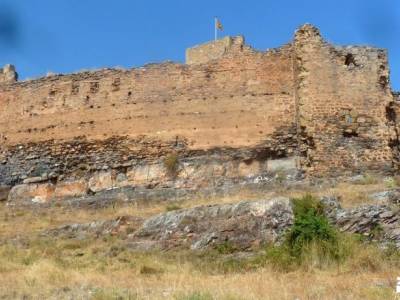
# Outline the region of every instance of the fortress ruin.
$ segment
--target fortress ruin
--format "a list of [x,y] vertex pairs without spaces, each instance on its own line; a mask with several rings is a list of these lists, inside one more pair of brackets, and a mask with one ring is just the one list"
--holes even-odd
[[[257,182],[274,172],[285,170],[296,170],[310,177],[351,175],[364,172],[393,173],[399,169],[399,129],[396,118],[400,111],[398,96],[390,89],[387,51],[378,48],[353,46],[333,46],[324,41],[317,28],[307,24],[297,30],[293,41],[277,49],[258,51],[245,44],[243,37],[228,37],[187,49],[186,64],[171,63],[151,64],[129,70],[109,69],[65,75],[53,75],[38,79],[19,82],[14,68],[9,65],[0,70],[0,136],[1,140],[0,165],[0,182],[9,201],[22,200],[42,202],[60,198],[83,197],[110,190],[144,190],[176,191],[195,190],[235,185],[243,181]],[[176,166],[170,166],[165,161],[172,161]]]

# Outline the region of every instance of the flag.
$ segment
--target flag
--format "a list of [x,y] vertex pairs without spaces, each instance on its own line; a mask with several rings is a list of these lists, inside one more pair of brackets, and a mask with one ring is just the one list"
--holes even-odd
[[222,32],[223,28],[222,24],[219,19],[216,19],[216,24],[215,22],[216,29],[221,30]]

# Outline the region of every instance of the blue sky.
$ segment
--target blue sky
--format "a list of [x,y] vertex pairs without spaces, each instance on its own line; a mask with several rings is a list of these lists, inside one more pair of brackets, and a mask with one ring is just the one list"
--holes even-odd
[[400,90],[400,0],[308,0],[303,1],[275,0],[262,1],[248,0],[199,0],[195,1],[183,0],[145,0],[141,1],[129,0],[0,0],[0,66],[9,63],[15,64],[22,79],[41,76],[48,72],[65,73],[86,69],[117,66],[128,67],[138,66],[151,62],[158,62],[168,60],[183,62],[185,48],[213,39],[213,16],[219,16],[224,26],[223,35],[232,35],[243,34],[246,38],[247,43],[260,50],[279,46],[291,40],[295,29],[300,25],[307,22],[317,25],[326,39],[337,44],[357,44],[377,46],[388,49],[391,69],[391,82],[394,89]]

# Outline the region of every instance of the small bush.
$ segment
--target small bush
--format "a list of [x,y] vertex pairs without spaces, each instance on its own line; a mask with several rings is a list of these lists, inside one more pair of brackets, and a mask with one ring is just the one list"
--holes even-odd
[[316,251],[318,256],[328,256],[326,257],[337,259],[338,251],[338,239],[336,231],[329,223],[323,212],[323,208],[322,204],[310,195],[307,195],[302,198],[292,200],[295,220],[293,225],[286,237],[286,243],[290,251],[291,255],[299,259],[311,251]]
[[229,254],[233,253],[238,250],[237,249],[233,243],[229,241],[224,241],[226,242],[217,245],[216,248],[217,252],[221,254]]
[[178,210],[182,208],[182,206],[181,208],[178,204],[174,203],[171,203],[167,205],[165,209],[167,212],[172,211]]
[[283,243],[279,246],[273,246],[267,247],[264,256],[265,260],[276,269],[283,271],[289,271],[301,265],[308,267],[311,266],[316,266],[320,267],[333,261],[336,262],[340,260],[341,256],[338,233],[329,223],[323,212],[323,205],[316,199],[310,195],[297,199],[292,199],[294,218],[294,224],[286,235]]
[[179,161],[177,153],[171,153],[164,158],[164,165],[168,172],[171,176],[176,176],[178,171],[179,165]]

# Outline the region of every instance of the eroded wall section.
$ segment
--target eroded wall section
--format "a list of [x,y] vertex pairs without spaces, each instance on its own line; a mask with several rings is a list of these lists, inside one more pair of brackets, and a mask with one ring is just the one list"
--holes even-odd
[[196,65],[185,65],[169,63],[148,65],[144,67],[127,71],[119,70],[106,70],[62,76],[53,76],[32,81],[21,82],[0,87],[0,132],[3,137],[3,145],[14,145],[19,143],[36,142],[52,139],[66,141],[79,136],[84,136],[89,139],[105,139],[115,135],[134,137],[141,135],[156,137],[161,140],[169,140],[178,137],[187,139],[191,148],[235,147],[250,146],[263,141],[278,128],[292,125],[294,112],[290,48],[286,47],[276,51],[258,52],[246,47],[231,52],[219,59]]
[[[295,106],[293,100],[291,45],[265,52],[256,51],[245,45],[242,39],[232,41],[229,45],[221,44],[224,48],[223,55],[217,58],[207,56],[203,63],[187,64],[162,63],[129,70],[110,69],[66,75],[55,75],[35,80],[0,85],[0,122],[1,146],[0,183],[14,186],[9,199],[29,198],[41,202],[60,195],[88,195],[104,190],[124,187],[145,188],[184,188],[191,189],[237,182],[259,176],[277,167],[268,163],[272,159],[283,159],[295,155],[296,145]],[[165,163],[165,158],[176,156],[178,165],[172,175]],[[293,159],[282,163],[293,167]]]
[[341,47],[333,46],[325,42],[316,28],[306,24],[296,32],[294,46],[299,128],[313,139],[312,145],[302,147],[307,149],[302,164],[309,174],[322,175],[326,174],[341,175],[348,173],[355,173],[369,170],[383,172],[391,170],[392,166],[392,152],[389,143],[390,137],[387,114],[387,106],[393,99],[389,84],[389,74],[386,50],[367,47]]

